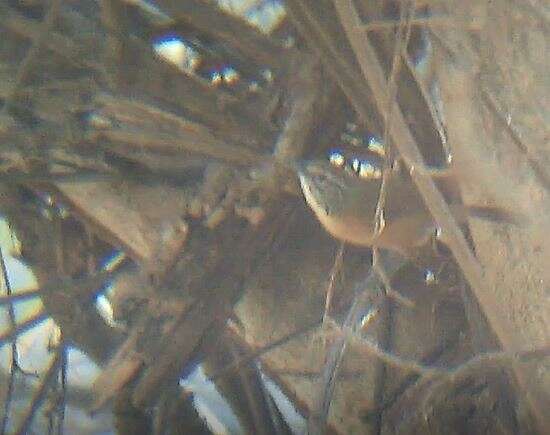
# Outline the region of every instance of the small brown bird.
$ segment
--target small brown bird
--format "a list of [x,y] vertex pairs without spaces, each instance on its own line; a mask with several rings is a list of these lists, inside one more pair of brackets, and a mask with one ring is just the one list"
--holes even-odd
[[[378,235],[375,234],[375,219],[381,184],[385,158],[379,153],[367,150],[348,152],[338,150],[332,152],[328,159],[315,159],[299,165],[298,172],[303,193],[308,204],[326,230],[335,237],[351,244],[369,247],[375,246],[399,252],[407,256],[416,248],[424,245],[434,237],[437,230],[437,226],[418,191],[407,174],[397,170],[391,172],[386,188],[386,198],[383,214],[384,224]],[[495,207],[469,207],[459,203],[450,203],[450,208],[458,222],[463,223],[470,216],[496,221],[516,221],[511,214]]]

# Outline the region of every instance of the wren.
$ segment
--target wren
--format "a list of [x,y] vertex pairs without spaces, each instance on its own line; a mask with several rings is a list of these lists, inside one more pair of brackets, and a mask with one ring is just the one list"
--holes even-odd
[[[386,186],[386,199],[383,211],[383,224],[377,232],[374,224],[379,197],[385,158],[379,153],[364,149],[359,153],[336,150],[331,152],[328,158],[320,158],[301,163],[297,169],[302,190],[306,201],[326,231],[336,238],[356,246],[385,248],[409,256],[413,250],[424,245],[435,237],[438,229],[437,225],[427,208],[422,197],[407,174],[397,169],[387,169],[390,171]],[[469,207],[459,203],[449,203],[451,211],[459,223],[464,223],[468,216],[474,216],[495,221],[510,221],[511,214],[494,207]]]

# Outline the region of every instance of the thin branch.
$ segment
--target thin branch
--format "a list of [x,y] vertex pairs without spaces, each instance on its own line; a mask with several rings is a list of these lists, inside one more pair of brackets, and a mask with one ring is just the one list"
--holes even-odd
[[[421,375],[412,371],[402,379],[396,387],[393,387],[391,392],[386,392],[383,399],[379,402],[373,410],[369,412],[369,415],[374,415],[378,414],[382,416],[387,417],[384,413],[399,400],[400,397],[411,387],[417,382]],[[442,356],[450,351],[455,350],[459,340],[459,334],[457,334],[450,340],[445,339],[440,342],[417,362],[422,366],[430,366],[432,369],[434,364],[441,359]]]
[[[405,5],[401,5],[400,20],[400,24],[396,33],[390,75],[387,83],[386,98],[386,103],[387,107],[384,114],[384,122],[383,143],[388,149],[385,159],[386,161],[386,166],[384,170],[378,199],[376,209],[374,227],[374,234],[379,235],[384,228],[384,220],[383,215],[387,191],[387,186],[391,173],[392,145],[389,135],[394,107],[396,103],[397,89],[396,80],[401,64],[401,59],[400,55],[401,51],[407,47],[411,31],[411,27],[409,21],[410,16],[414,11],[414,0]],[[373,263],[376,263],[377,255],[373,255]]]
[[315,323],[308,325],[282,337],[261,348],[258,349],[236,360],[226,367],[219,371],[211,375],[208,379],[212,382],[219,378],[232,374],[244,366],[266,354],[269,352],[286,344],[292,340],[297,338],[312,331],[320,326],[322,322],[315,322]]
[[298,30],[303,36],[323,62],[333,79],[338,84],[369,129],[377,134],[381,134],[381,125],[371,110],[370,104],[372,97],[364,86],[360,86],[356,79],[357,73],[356,63],[345,56],[346,51],[337,46],[333,37],[324,28],[319,18],[315,14],[315,10],[306,6],[303,0],[286,0],[287,11]]
[[11,293],[11,292],[4,296],[0,296],[0,306],[38,297],[47,293],[58,291],[73,291],[78,297],[87,298],[92,298],[96,292],[100,291],[104,283],[114,278],[123,271],[131,267],[128,262],[126,266],[112,270],[104,270],[83,278],[76,279],[66,278],[53,279],[40,288],[23,292]]
[[[396,81],[401,65],[401,59],[400,55],[401,51],[407,47],[411,32],[410,17],[414,12],[416,3],[412,0],[401,6],[400,17],[400,24],[396,33],[390,75],[387,85],[387,107],[384,118],[384,124],[383,143],[388,149],[385,159],[386,160],[379,192],[374,219],[374,234],[377,235],[381,234],[385,227],[384,211],[387,193],[387,187],[391,173],[391,160],[393,156],[390,138],[389,135],[394,107],[396,106],[397,86]],[[383,268],[378,261],[379,256],[377,247],[373,247],[372,266],[379,275],[384,285],[387,293],[395,297],[399,301],[404,303],[409,306],[414,306],[413,302],[403,297],[393,290],[390,284],[390,280],[387,276]]]
[[19,335],[45,321],[50,315],[44,310],[40,310],[40,311],[29,318],[23,322],[18,324],[13,328],[2,334],[0,334],[0,347],[5,343],[10,342],[16,340]]
[[340,272],[342,268],[343,262],[343,256],[345,248],[345,243],[341,242],[339,245],[330,274],[329,279],[327,285],[325,301],[325,307],[323,317],[323,324],[326,324],[328,322],[328,318],[330,314],[331,309],[334,290],[334,286],[336,277]]
[[447,141],[447,134],[440,115],[435,105],[432,97],[430,96],[429,91],[426,87],[424,80],[421,79],[418,74],[417,69],[412,62],[406,48],[402,52],[402,56],[410,73],[416,82],[423,98],[427,106],[432,119],[440,138],[441,143],[447,155],[447,161],[452,156]]
[[[4,405],[4,411],[0,428],[0,433],[4,434],[6,431],[9,417],[9,413],[11,405],[15,379],[15,375],[18,367],[18,352],[16,339],[11,342],[11,351],[10,372]],[[6,297],[9,298],[12,296],[12,290],[2,249],[0,246],[0,263],[2,278],[2,287],[5,287],[6,291]],[[16,319],[13,304],[13,300],[8,301],[8,314],[10,329],[15,331],[16,327]]]
[[[276,421],[273,421],[268,398],[265,393],[260,371],[257,364],[248,364],[232,375],[217,379],[215,383],[216,387],[225,398],[238,419],[243,432],[247,433],[270,434],[276,433]],[[217,341],[206,354],[203,363],[203,368],[206,375],[223,368],[229,363],[236,360],[240,357],[249,353],[249,347],[233,334],[222,334]]]
[[[347,347],[347,337],[344,334],[336,339],[328,351],[324,368],[319,383],[320,389],[314,397],[314,401],[310,409],[307,426],[308,434],[320,434],[324,433],[327,418],[339,368]],[[342,327],[345,330],[354,330],[361,321],[365,313],[369,311],[369,308],[376,304],[380,294],[380,290],[383,286],[378,274],[371,268],[365,280],[359,284],[357,294],[354,300]],[[389,276],[393,276],[402,266],[405,261],[401,258],[390,255],[386,267]]]
[[59,400],[57,404],[58,414],[57,425],[57,435],[63,435],[64,431],[64,425],[66,408],[67,388],[68,355],[68,348],[62,337],[60,347],[61,345],[60,352],[62,353],[61,357],[60,378],[60,396]]
[[347,329],[343,328],[342,333],[350,342],[357,345],[359,350],[362,350],[377,357],[388,364],[399,369],[416,373],[422,376],[420,382],[425,383],[429,382],[436,378],[441,377],[437,386],[430,387],[435,389],[445,383],[456,383],[457,379],[463,378],[484,367],[494,364],[500,366],[537,359],[541,359],[550,357],[550,345],[510,352],[502,351],[484,353],[477,355],[452,369],[445,369],[421,364],[414,360],[406,359],[397,356],[380,348],[380,346],[367,338],[360,336],[352,329]]
[[396,105],[397,87],[397,78],[401,65],[401,52],[407,49],[412,29],[410,22],[410,17],[414,14],[415,8],[415,0],[408,0],[406,3],[402,3],[400,9],[400,23],[396,33],[389,78],[387,82],[387,109],[384,118],[384,130],[383,143],[390,151],[385,155],[388,160],[391,155],[391,145],[389,134],[391,126],[393,111]]
[[358,336],[353,330],[348,329],[342,331],[349,341],[358,345],[358,349],[375,356],[387,364],[400,369],[414,372],[424,376],[433,375],[447,374],[446,370],[423,365],[414,360],[410,360],[399,357],[389,352],[385,351],[376,343],[364,337]]
[[374,246],[372,250],[373,254],[372,267],[377,274],[384,285],[385,292],[387,297],[393,300],[402,306],[410,308],[414,308],[416,304],[413,299],[409,298],[394,290],[391,284],[391,280],[384,268],[379,261],[380,251],[376,248]]
[[[550,344],[542,347],[528,349],[510,352],[491,352],[478,355],[443,374],[441,378],[430,385],[429,390],[424,399],[424,403],[428,402],[435,392],[441,388],[446,387],[450,384],[456,384],[467,377],[485,368],[495,366],[496,368],[513,366],[522,361],[545,358],[550,357]],[[439,374],[435,372],[424,375],[420,382],[425,383],[437,378]]]
[[[387,194],[387,187],[392,175],[392,160],[395,156],[390,138],[390,131],[394,109],[397,104],[397,79],[401,66],[401,51],[407,48],[411,33],[410,17],[415,13],[415,0],[406,1],[400,4],[400,13],[399,26],[395,35],[395,39],[391,61],[391,68],[387,84],[386,95],[387,99],[385,103],[387,107],[384,116],[383,142],[387,149],[385,157],[385,164],[376,207],[373,226],[375,238],[383,232],[385,225],[384,213]],[[372,269],[380,278],[384,286],[386,294],[392,296],[409,307],[414,306],[414,302],[402,296],[392,288],[390,279],[387,275],[383,265],[379,260],[380,256],[378,248],[373,245],[372,254]],[[392,307],[386,304],[383,308],[383,315],[384,329],[381,333],[381,342],[383,346],[389,346],[393,335]],[[387,371],[384,364],[378,364],[374,390],[374,399],[377,404],[382,400],[386,381]],[[375,425],[375,431],[380,432],[382,414],[378,413]]]
[[40,407],[44,401],[49,388],[56,379],[57,374],[62,361],[62,351],[58,349],[45,374],[37,390],[31,399],[29,408],[27,410],[24,414],[20,425],[14,430],[14,434],[19,435],[24,435],[28,433],[34,417]]

